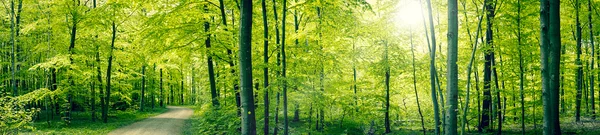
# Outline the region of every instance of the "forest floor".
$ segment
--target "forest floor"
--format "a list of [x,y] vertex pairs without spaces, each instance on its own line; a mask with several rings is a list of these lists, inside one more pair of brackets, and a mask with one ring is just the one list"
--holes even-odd
[[34,122],[32,126],[36,129],[32,131],[23,131],[17,134],[34,135],[80,135],[78,134],[95,135],[106,134],[120,127],[126,126],[136,122],[141,121],[147,118],[154,116],[167,112],[166,108],[158,107],[154,109],[148,109],[145,111],[130,110],[124,111],[112,111],[109,115],[108,123],[104,123],[100,120],[93,121],[90,119],[92,115],[88,112],[77,112],[73,113],[73,119],[69,125],[66,125],[64,121],[60,119],[60,117],[56,116],[48,122],[48,117],[46,117],[46,113],[44,111],[38,121]]
[[185,121],[193,115],[193,110],[189,108],[182,107],[168,106],[169,111],[160,115],[149,118],[115,130],[109,133],[109,135],[168,135],[174,135],[182,133],[182,127],[184,127]]

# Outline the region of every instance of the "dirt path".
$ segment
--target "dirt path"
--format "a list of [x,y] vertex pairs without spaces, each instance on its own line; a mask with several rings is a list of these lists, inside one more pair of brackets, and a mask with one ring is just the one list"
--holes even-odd
[[109,133],[109,135],[179,135],[182,131],[182,127],[184,127],[185,120],[189,118],[193,114],[193,110],[188,108],[171,106],[168,106],[169,111],[160,115],[143,120],[124,127],[119,128]]

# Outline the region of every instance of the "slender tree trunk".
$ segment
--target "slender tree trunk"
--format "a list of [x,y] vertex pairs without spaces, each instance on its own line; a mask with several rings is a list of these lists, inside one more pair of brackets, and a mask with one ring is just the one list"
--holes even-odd
[[[72,22],[70,37],[70,43],[68,51],[69,51],[69,56],[70,64],[74,64],[74,60],[73,55],[75,55],[75,45],[77,32],[78,18],[78,11],[73,11],[75,12],[71,12]],[[71,111],[73,107],[73,93],[69,88],[67,91],[67,99],[68,105],[66,109],[65,115],[67,123],[68,124],[70,124],[71,118]],[[71,75],[70,77],[69,75],[68,79],[71,86],[74,86],[74,81]],[[76,6],[80,6],[78,2]],[[68,70],[72,70],[70,67]]]
[[592,9],[591,5],[593,4],[591,0],[588,0],[588,24],[590,37],[591,55],[591,69],[592,73],[590,73],[590,93],[591,101],[592,119],[596,119],[595,102],[595,93],[594,89],[595,85],[594,80],[595,82],[594,72],[596,71],[594,70],[595,64],[594,66],[595,60],[595,48],[594,39],[593,28],[592,13]]
[[[471,72],[472,66],[474,62],[478,43],[479,36],[481,29],[481,25],[483,16],[479,16],[477,29],[475,38],[475,41],[472,40],[471,33],[469,27],[467,27],[467,31],[469,36],[470,41],[473,42],[471,57],[469,63],[467,67],[467,81],[466,96],[465,105],[463,109],[463,114],[461,124],[461,134],[465,134],[465,127],[467,122],[467,118],[469,106],[470,97],[471,83]],[[466,3],[462,3],[464,11],[466,12],[463,12],[465,17],[467,16],[466,7]],[[468,23],[467,19],[464,20]]]
[[540,38],[541,46],[541,66],[543,99],[544,121],[544,134],[548,135],[553,134],[561,134],[559,119],[558,108],[559,94],[558,96],[559,88],[560,64],[561,37],[560,39],[560,4],[559,0],[541,0],[540,3],[541,10],[540,11],[540,18],[541,34]]
[[[238,110],[237,109],[238,116],[241,116],[241,113],[239,109],[241,108],[241,100],[240,96],[239,89],[238,81],[234,78],[233,88],[234,88],[235,95],[236,99],[236,103]],[[225,8],[223,0],[219,0],[219,8],[221,13],[221,17],[222,23],[226,28],[225,27],[225,31],[228,31],[227,26],[227,21],[226,17]],[[235,66],[233,61],[234,57],[233,52],[231,49],[227,48],[226,53],[227,51],[227,55],[232,59],[229,61],[227,61],[229,65],[231,68],[230,72],[232,75],[236,75],[235,70]],[[233,17],[232,20],[234,20]],[[238,7],[239,9],[239,6]]]
[[11,59],[11,86],[13,91],[12,92],[12,96],[14,97],[18,96],[15,73],[16,68],[15,63],[16,63],[15,56],[16,41],[15,38],[16,38],[14,34],[15,32],[15,24],[14,20],[15,12],[14,6],[15,8],[14,1],[15,0],[11,0],[11,18],[10,16],[11,22],[11,35],[10,33],[11,42],[12,48],[11,46],[11,51],[10,55]]
[[278,134],[279,126],[278,127],[279,115],[279,108],[280,98],[280,94],[278,91],[276,95],[276,100],[275,115],[274,122],[275,122],[274,126],[275,125],[273,134],[276,135]]
[[430,76],[431,94],[433,105],[434,112],[434,116],[435,134],[438,135],[440,134],[440,128],[439,126],[440,122],[439,113],[439,109],[437,100],[436,87],[436,80],[435,75],[436,77],[435,59],[436,45],[435,34],[435,30],[433,22],[432,9],[431,0],[427,0],[427,4],[429,16],[429,20],[431,35],[431,43],[430,48],[431,46],[430,53]]
[[284,127],[284,135],[288,135],[289,133],[289,129],[288,112],[287,87],[286,68],[287,63],[286,62],[285,44],[286,34],[285,28],[286,24],[287,4],[287,0],[283,0],[283,4],[282,27],[282,40],[281,44],[282,68],[282,76],[283,80],[282,84],[283,98],[283,107]]
[[583,75],[583,67],[582,62],[580,56],[582,52],[581,47],[581,26],[579,18],[579,9],[580,5],[579,0],[575,0],[576,26],[576,63],[577,67],[576,78],[577,89],[576,102],[576,110],[575,115],[577,123],[578,122],[580,122],[581,104],[582,92],[582,88],[583,81],[582,83]]
[[[106,113],[108,116],[108,108],[110,100],[111,84],[111,76],[112,64],[114,57],[113,51],[114,49],[116,37],[117,28],[115,23],[113,20],[112,25],[112,31],[111,46],[109,52],[108,64],[107,68],[106,79],[106,87],[105,102],[106,102],[104,107],[105,107],[104,111],[107,111],[103,113]],[[104,123],[107,123],[107,117],[104,118]]]
[[[491,84],[493,57],[494,50],[488,49],[483,53],[485,54],[484,75],[484,79],[483,102],[483,108],[482,117],[480,122],[478,128],[480,132],[486,132],[491,130],[490,123],[491,119],[490,115],[492,114],[492,109]],[[493,45],[493,33],[492,29],[493,25],[492,21],[494,17],[494,5],[493,1],[485,0],[484,2],[487,19],[486,41],[486,45],[490,49]]]
[[[420,104],[419,99],[417,88],[417,81],[415,63],[415,57],[414,50],[413,39],[412,30],[410,35],[411,47],[412,60],[413,74],[413,85],[416,99],[418,110],[419,115],[420,117],[422,130],[424,135],[426,134],[426,129],[424,123],[424,118],[422,113]],[[354,78],[356,79],[356,75],[355,66],[354,69]],[[356,95],[356,80],[354,86],[355,90],[355,97]]]
[[[91,81],[92,84],[91,89],[92,87],[91,107],[91,113],[92,121],[95,122],[97,118],[96,113],[96,92],[95,87],[96,89],[95,81]],[[93,63],[97,66],[96,67],[100,68],[99,55],[99,44],[98,46],[97,42],[95,46],[97,51],[96,52],[97,54],[95,58],[96,58],[96,63]],[[100,83],[100,92],[102,92],[102,84],[101,86],[102,81],[100,80],[97,81]],[[93,8],[96,8],[96,0],[93,0]],[[101,72],[99,68],[98,70],[98,74],[99,76]],[[97,40],[97,36],[96,34],[94,42]],[[101,79],[100,75],[99,78],[97,79]],[[93,80],[93,77],[90,79]],[[104,104],[102,103],[101,103],[102,105]]]
[[[273,6],[274,23],[275,31],[276,42],[276,46],[279,46],[280,42],[280,37],[278,19],[277,9],[276,6],[277,2],[274,0],[272,0]],[[275,125],[273,134],[277,135],[279,129],[278,127],[279,113],[280,93],[281,92],[277,91],[276,98],[275,117],[274,119]],[[276,63],[279,68],[280,64],[280,51],[277,51],[277,57],[276,59],[277,63]],[[279,75],[280,74],[277,70],[276,72],[278,72],[275,74]]]
[[[218,107],[219,105],[218,97],[216,87],[215,75],[213,63],[212,54],[210,50],[211,46],[210,41],[211,36],[212,35],[208,34],[205,41],[205,44],[208,51],[207,56],[208,71],[209,77],[210,86],[211,96],[212,105],[215,107]],[[204,32],[206,32],[208,33],[210,29],[209,21],[205,21],[204,24]],[[208,13],[208,6],[206,5],[204,5],[204,9],[205,13]]]
[[155,64],[154,62],[153,67],[151,74],[152,72],[152,78],[150,79],[151,81],[152,90],[151,95],[151,104],[153,110],[155,107],[155,103],[156,99],[155,98],[156,88],[155,83],[156,63]]
[[144,107],[145,101],[144,103],[145,99],[144,101],[145,93],[145,72],[146,66],[144,65],[146,64],[142,65],[142,77],[141,84],[142,82],[141,87],[141,91],[140,110],[143,111],[144,111]]
[[390,133],[391,131],[389,114],[390,102],[390,97],[389,93],[390,89],[389,87],[390,79],[390,69],[388,61],[388,45],[387,41],[383,41],[384,47],[385,45],[384,51],[385,77],[385,94],[386,92],[385,99],[385,114],[384,118],[385,122],[385,133]]
[[522,49],[523,49],[521,38],[521,0],[518,0],[517,3],[517,37],[519,49],[519,57],[519,84],[520,94],[521,114],[521,133],[524,135],[525,133],[525,113],[524,94],[524,69],[523,60]]
[[102,118],[104,123],[107,123],[107,110],[108,108],[105,99],[106,91],[103,90],[103,85],[101,69],[100,54],[100,48],[99,50],[100,45],[96,45],[96,54],[95,58],[96,62],[97,78],[98,87],[100,90],[100,96],[101,108],[101,112]]
[[159,99],[160,100],[159,102],[161,103],[159,103],[161,107],[165,107],[164,104],[164,92],[163,92],[164,90],[163,83],[164,85],[163,80],[163,70],[164,69],[160,68],[160,81],[159,79],[160,83],[159,81],[160,85],[159,83],[160,91],[160,95]]
[[[264,90],[264,126],[263,130],[265,135],[268,135],[269,133],[269,88],[268,90],[269,84],[269,80],[268,67],[266,66],[263,69],[263,74],[264,82],[263,80]],[[263,22],[263,29],[264,33],[263,37],[264,47],[263,53],[264,57],[263,61],[265,65],[269,65],[268,64],[268,59],[269,61],[268,54],[268,43],[269,39],[268,28],[266,2],[266,0],[262,0],[261,3]]]

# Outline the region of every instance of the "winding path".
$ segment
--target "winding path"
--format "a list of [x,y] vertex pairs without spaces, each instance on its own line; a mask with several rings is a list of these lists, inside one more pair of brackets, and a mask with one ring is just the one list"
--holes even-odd
[[193,110],[188,108],[182,107],[168,106],[169,111],[160,115],[145,119],[145,120],[137,122],[127,126],[119,128],[109,133],[109,135],[178,135],[182,133],[182,129],[184,126],[186,118],[187,120],[193,114]]

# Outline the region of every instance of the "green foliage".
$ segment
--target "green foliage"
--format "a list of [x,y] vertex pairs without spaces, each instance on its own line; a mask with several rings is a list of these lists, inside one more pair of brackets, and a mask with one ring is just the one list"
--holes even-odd
[[223,108],[215,108],[208,104],[203,104],[205,105],[194,107],[194,114],[184,129],[185,129],[184,134],[241,134],[238,130],[240,124],[240,120],[237,114],[236,109],[231,107]]
[[20,130],[29,129],[34,129],[31,125],[32,118],[34,113],[38,111],[37,109],[26,108],[25,103],[20,101],[16,98],[8,97],[0,97],[0,113],[3,113],[0,116],[0,134],[17,134]]

